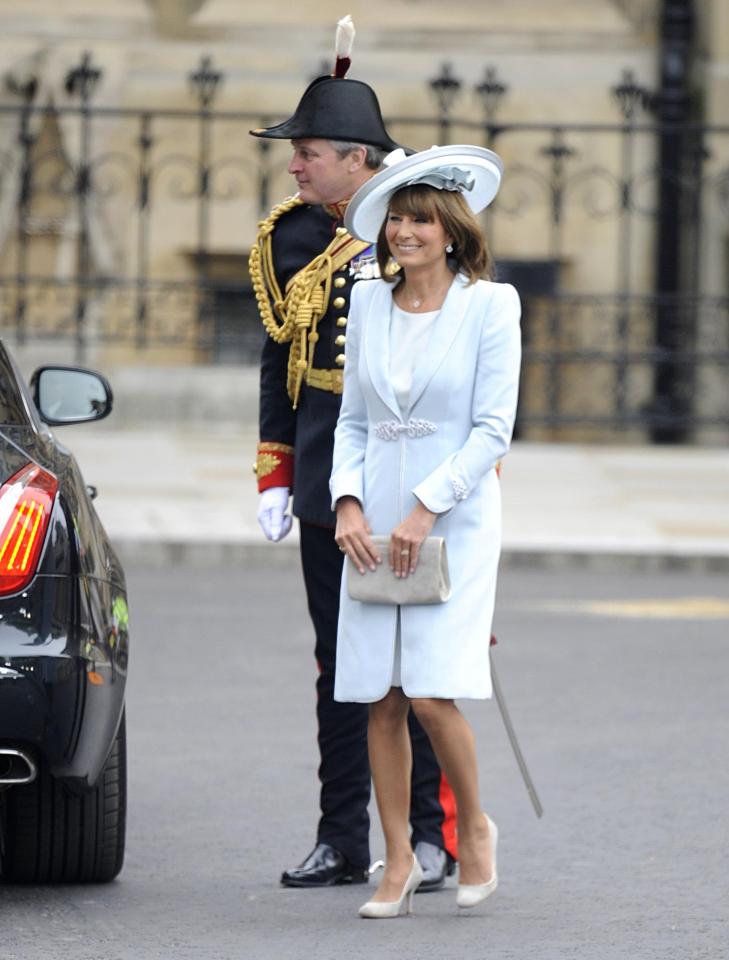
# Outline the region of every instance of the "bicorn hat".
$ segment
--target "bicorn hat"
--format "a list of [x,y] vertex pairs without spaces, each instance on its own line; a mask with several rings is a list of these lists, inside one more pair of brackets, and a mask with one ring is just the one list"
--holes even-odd
[[289,119],[270,127],[251,130],[252,135],[263,138],[280,139],[317,138],[367,144],[389,151],[395,150],[398,146],[390,137],[385,128],[379,104],[374,91],[364,82],[344,78],[350,64],[354,30],[351,18],[346,17],[338,22],[336,40],[336,63],[333,76],[321,76],[312,81],[305,91],[294,113]]
[[361,143],[375,146],[391,151],[398,147],[386,131],[377,98],[371,87],[359,81],[328,76],[323,76],[314,80],[305,91],[292,117],[278,124],[267,128],[251,130],[252,135],[263,138],[288,139],[317,138]]
[[399,189],[415,184],[426,184],[438,189],[460,192],[473,213],[479,213],[492,202],[498,191],[503,173],[503,164],[498,155],[489,149],[471,145],[436,146],[407,156],[401,148],[384,158],[384,168],[357,190],[349,203],[345,216],[345,225],[350,234],[364,241],[375,242],[386,215],[391,198]]

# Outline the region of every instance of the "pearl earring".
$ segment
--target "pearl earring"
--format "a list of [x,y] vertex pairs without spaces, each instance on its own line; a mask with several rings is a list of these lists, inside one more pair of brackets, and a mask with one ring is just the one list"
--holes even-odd
[[448,243],[445,248],[446,253],[452,253],[453,251],[453,247],[452,243]]

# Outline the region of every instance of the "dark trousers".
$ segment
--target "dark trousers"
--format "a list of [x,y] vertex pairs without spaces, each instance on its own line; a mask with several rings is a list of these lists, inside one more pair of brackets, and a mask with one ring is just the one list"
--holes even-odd
[[[335,702],[333,698],[337,627],[343,557],[334,540],[334,530],[300,522],[301,557],[309,610],[316,634],[315,654],[320,671],[317,683],[318,740],[320,753],[321,812],[317,842],[327,843],[339,850],[353,865],[369,865],[369,819],[367,808],[370,796],[370,774],[367,747],[368,708],[366,704]],[[426,734],[411,711],[409,718],[413,755],[411,806],[412,843],[426,841],[446,850],[456,858],[455,821],[455,803],[451,789],[441,772]]]

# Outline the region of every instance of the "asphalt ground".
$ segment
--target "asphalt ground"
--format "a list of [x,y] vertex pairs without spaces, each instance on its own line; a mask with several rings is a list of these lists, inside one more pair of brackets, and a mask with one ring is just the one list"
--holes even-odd
[[[355,912],[367,893],[362,886],[318,891],[281,889],[279,871],[304,857],[314,841],[316,790],[313,642],[297,563],[254,560],[226,568],[129,566],[132,648],[128,703],[130,795],[127,858],[121,877],[111,885],[31,888],[0,886],[1,960],[337,960],[341,958],[517,960],[704,960],[729,957],[729,795],[727,674],[729,670],[729,585],[723,572],[505,568],[501,575],[495,627],[500,642],[493,652],[517,731],[545,807],[543,820],[534,817],[493,702],[463,705],[477,732],[483,802],[500,829],[499,888],[486,904],[469,914],[457,915],[453,878],[444,892],[416,897],[414,917],[389,922],[361,921]],[[382,855],[381,835],[373,809],[373,857]]]

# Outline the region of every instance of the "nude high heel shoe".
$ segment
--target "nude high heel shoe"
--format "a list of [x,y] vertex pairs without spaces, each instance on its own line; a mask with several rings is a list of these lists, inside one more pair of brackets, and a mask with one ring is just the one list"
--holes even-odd
[[405,916],[412,913],[412,902],[413,894],[423,878],[423,872],[417,859],[413,854],[413,865],[403,888],[401,895],[398,900],[385,902],[369,901],[359,908],[359,914],[361,918],[378,919],[395,918],[399,916]]
[[497,827],[485,813],[484,815],[488,823],[491,847],[493,871],[491,879],[487,882],[482,884],[459,884],[457,890],[457,906],[461,908],[468,908],[473,907],[485,900],[498,886],[497,863],[497,855],[498,833]]

